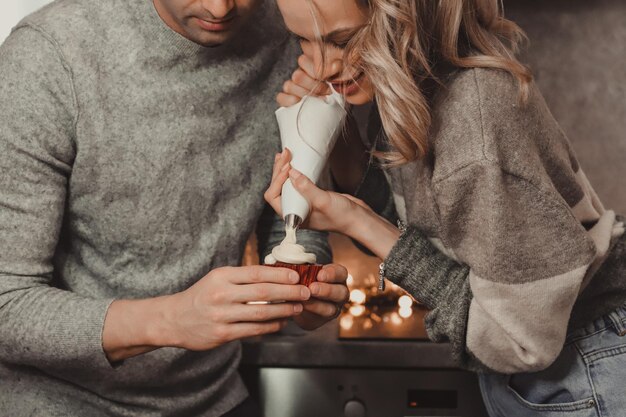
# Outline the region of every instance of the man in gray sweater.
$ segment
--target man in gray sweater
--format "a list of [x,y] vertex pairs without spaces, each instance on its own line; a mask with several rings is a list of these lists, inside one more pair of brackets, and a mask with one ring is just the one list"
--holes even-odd
[[[259,0],[59,0],[19,23],[0,50],[0,417],[185,416],[254,415],[241,404],[248,395],[236,371],[240,356],[239,338],[277,331],[289,317],[305,328],[314,328],[331,319],[347,296],[345,268],[329,264],[310,288],[299,286],[292,270],[264,267],[239,267],[246,242],[256,223],[262,256],[281,238],[281,221],[264,212],[263,194],[271,176],[271,155],[280,148],[273,115],[273,98],[295,61],[297,47],[277,23],[273,3]],[[299,237],[317,254],[319,263],[331,263],[325,236],[313,233]],[[256,300],[288,300],[279,304],[247,305]]]

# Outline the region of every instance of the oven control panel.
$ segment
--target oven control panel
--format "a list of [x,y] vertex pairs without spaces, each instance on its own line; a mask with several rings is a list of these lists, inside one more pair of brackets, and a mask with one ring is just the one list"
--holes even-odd
[[481,397],[476,376],[468,372],[457,370],[416,370],[322,369],[262,368],[260,372],[260,397],[265,416],[280,417],[317,417],[321,416],[336,417],[483,417],[487,415]]
[[353,399],[348,401],[347,401],[344,407],[344,416],[349,417],[366,417],[366,409],[365,404],[357,399]]

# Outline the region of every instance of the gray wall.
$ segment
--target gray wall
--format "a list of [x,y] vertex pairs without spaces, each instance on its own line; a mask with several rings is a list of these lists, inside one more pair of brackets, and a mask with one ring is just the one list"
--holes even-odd
[[553,113],[571,140],[583,167],[607,208],[611,208],[626,215],[626,0],[504,0],[506,15],[520,25],[529,34],[530,44],[523,58],[533,69],[536,79]]

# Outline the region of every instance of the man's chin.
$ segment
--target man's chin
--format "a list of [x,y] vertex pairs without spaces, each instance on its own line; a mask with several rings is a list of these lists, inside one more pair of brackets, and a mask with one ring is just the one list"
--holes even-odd
[[195,42],[197,43],[203,47],[208,48],[217,48],[223,45],[225,43],[223,42],[216,42],[210,41],[212,42]]
[[231,38],[231,36],[201,36],[196,40],[193,41],[204,47],[211,48],[219,47],[228,42]]
[[200,30],[194,30],[191,36],[187,37],[192,41],[204,47],[211,48],[218,47],[226,43],[234,37],[236,30],[231,30],[217,33]]

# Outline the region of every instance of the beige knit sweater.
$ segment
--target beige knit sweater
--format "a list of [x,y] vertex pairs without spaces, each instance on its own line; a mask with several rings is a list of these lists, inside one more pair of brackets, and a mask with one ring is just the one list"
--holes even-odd
[[[434,124],[431,137],[431,153],[427,158],[388,171],[398,215],[411,226],[398,242],[386,261],[388,277],[410,291],[433,310],[426,322],[432,340],[452,342],[460,362],[465,366],[509,373],[533,371],[545,368],[554,361],[562,349],[568,327],[581,325],[626,302],[626,242],[623,224],[613,211],[605,209],[578,163],[568,141],[533,84],[528,103],[520,103],[518,85],[507,72],[472,68],[456,73],[434,101]],[[367,178],[358,194],[376,205]],[[381,132],[375,125],[370,131]]]

